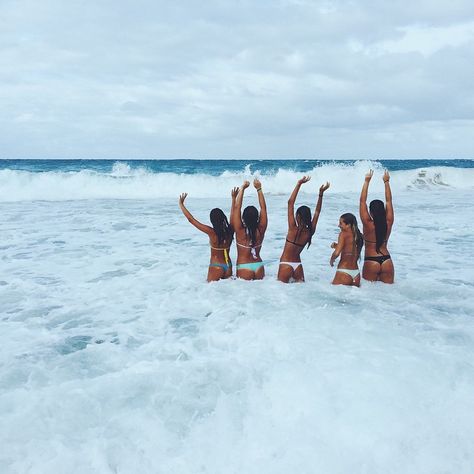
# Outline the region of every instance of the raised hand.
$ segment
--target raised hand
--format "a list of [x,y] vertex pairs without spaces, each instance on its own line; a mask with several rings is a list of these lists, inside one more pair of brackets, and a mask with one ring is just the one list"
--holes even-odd
[[250,183],[247,179],[246,181],[244,181],[241,187],[243,189],[245,189],[249,187]]
[[180,206],[184,205],[184,202],[188,194],[186,193],[182,193],[179,198],[179,202]]
[[328,182],[324,183],[326,184],[321,185],[321,187],[319,189],[319,193],[322,194],[330,187],[330,183]]
[[310,176],[303,176],[302,178],[298,180],[298,184],[301,185],[308,182],[311,178]]
[[234,187],[231,191],[231,196],[234,200],[235,199],[239,191],[239,187]]
[[365,181],[370,181],[373,175],[374,172],[371,168],[368,173],[365,176]]
[[255,178],[253,182],[254,187],[258,190],[261,189],[262,186],[260,180],[257,178]]
[[385,183],[389,181],[390,180],[390,176],[388,170],[385,170],[384,173],[383,178],[383,182]]

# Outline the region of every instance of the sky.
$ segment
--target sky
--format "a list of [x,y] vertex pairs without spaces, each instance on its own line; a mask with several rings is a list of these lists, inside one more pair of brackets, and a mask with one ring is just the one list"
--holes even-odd
[[0,158],[241,158],[369,159],[412,158],[474,158],[474,2],[470,0],[355,1],[263,0],[224,1],[138,0],[0,0]]

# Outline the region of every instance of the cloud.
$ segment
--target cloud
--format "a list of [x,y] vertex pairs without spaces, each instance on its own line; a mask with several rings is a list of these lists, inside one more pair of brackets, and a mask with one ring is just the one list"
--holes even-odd
[[2,157],[105,157],[109,158],[238,157],[364,158],[375,153],[382,157],[411,156],[415,157],[474,156],[473,115],[474,94],[469,80],[474,76],[474,7],[472,2],[455,0],[443,5],[421,0],[411,2],[409,9],[400,2],[279,0],[257,2],[212,0],[208,2],[113,1],[4,0],[0,5],[0,148]]

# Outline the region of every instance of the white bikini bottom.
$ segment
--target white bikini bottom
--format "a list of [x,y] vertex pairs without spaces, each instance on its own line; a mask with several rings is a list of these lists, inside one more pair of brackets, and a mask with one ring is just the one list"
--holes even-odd
[[301,264],[302,266],[302,262],[286,262],[282,261],[278,263],[281,265],[288,265],[292,267],[294,272]]
[[349,275],[354,281],[360,273],[360,270],[358,269],[345,269],[340,268],[342,269],[337,269],[337,272],[345,273]]

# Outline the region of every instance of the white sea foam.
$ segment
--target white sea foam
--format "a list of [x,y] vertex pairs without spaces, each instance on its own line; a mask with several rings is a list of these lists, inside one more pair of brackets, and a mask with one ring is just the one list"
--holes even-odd
[[[154,173],[142,168],[134,169],[125,163],[118,162],[114,165],[111,173],[100,173],[87,170],[76,172],[35,172],[8,170],[0,170],[0,201],[17,201],[40,200],[56,201],[82,199],[149,199],[175,197],[181,192],[186,192],[195,197],[220,197],[227,196],[231,188],[240,184],[244,179],[261,178],[267,193],[287,195],[303,173],[281,168],[277,172],[264,174],[257,170],[252,173],[249,166],[240,172],[225,172],[218,176],[198,174]],[[474,187],[474,169],[463,169],[448,167],[431,167],[412,170],[396,171],[392,173],[392,187],[395,191],[445,189],[443,188],[466,189]],[[311,184],[304,187],[301,191],[314,193],[316,188],[326,181],[331,181],[331,193],[359,192],[365,174],[369,168],[374,168],[377,174],[371,186],[374,191],[381,191],[383,186],[380,178],[383,170],[379,162],[360,161],[352,165],[334,163],[319,166],[306,173],[312,176]]]
[[[54,174],[2,173],[2,182],[19,202],[0,202],[0,329],[0,470],[1,474],[44,473],[221,473],[428,474],[444,473],[471,474],[474,464],[474,288],[472,271],[474,210],[469,201],[462,175],[438,168],[449,188],[423,178],[428,188],[415,183],[420,171],[394,173],[396,223],[390,243],[396,270],[396,285],[364,284],[360,289],[330,286],[334,270],[329,267],[330,244],[336,236],[338,215],[347,211],[357,213],[357,195],[338,192],[338,187],[353,183],[356,192],[367,163],[351,168],[332,166],[313,171],[313,186],[328,178],[334,183],[327,195],[312,247],[302,254],[307,284],[285,286],[274,280],[286,230],[286,196],[268,195],[269,227],[262,251],[268,277],[261,282],[227,281],[205,284],[209,250],[206,237],[188,224],[176,205],[175,196],[180,189],[190,191],[188,206],[195,216],[207,223],[209,208],[229,205],[228,189],[249,173],[219,177],[157,175],[116,167],[112,177],[88,173]],[[292,189],[296,174],[282,170],[264,181],[266,187]],[[161,197],[170,193],[174,199],[146,200],[95,200],[91,197]],[[206,195],[208,183],[219,188],[219,198],[194,198]],[[311,204],[315,196],[301,195],[297,203]],[[73,197],[88,197],[87,201],[53,201]],[[255,192],[249,192],[245,203],[256,203]],[[424,189],[414,193],[408,186]]]

